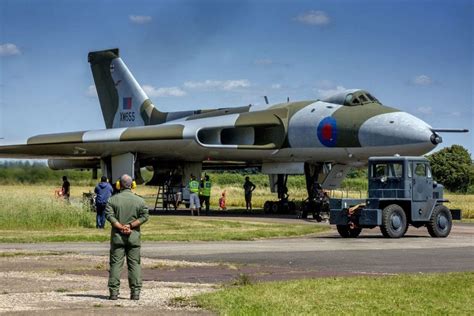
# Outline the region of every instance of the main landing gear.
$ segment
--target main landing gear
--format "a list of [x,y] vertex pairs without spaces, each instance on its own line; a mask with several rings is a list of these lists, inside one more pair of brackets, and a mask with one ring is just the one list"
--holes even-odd
[[279,201],[266,201],[264,204],[264,214],[279,213],[294,213],[296,209],[296,206],[294,202],[288,200],[288,192],[287,183],[288,175],[284,174],[278,174],[276,184],[278,197]]

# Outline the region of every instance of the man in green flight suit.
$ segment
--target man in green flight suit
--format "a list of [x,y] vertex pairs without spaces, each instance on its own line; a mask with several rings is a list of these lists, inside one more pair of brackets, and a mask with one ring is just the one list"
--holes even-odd
[[140,260],[140,226],[147,221],[149,216],[147,208],[143,199],[131,192],[131,188],[133,180],[130,176],[125,174],[120,179],[120,193],[113,196],[109,199],[106,208],[106,219],[112,224],[111,237],[110,262],[109,278],[108,285],[110,293],[109,299],[114,300],[118,299],[120,287],[120,277],[125,256],[127,257],[128,275],[129,286],[132,300],[139,300],[142,283]]

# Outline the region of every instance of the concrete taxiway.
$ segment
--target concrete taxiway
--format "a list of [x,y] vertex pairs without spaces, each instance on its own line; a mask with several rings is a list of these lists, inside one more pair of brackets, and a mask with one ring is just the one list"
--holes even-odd
[[[222,262],[243,265],[258,265],[260,274],[265,267],[285,270],[299,273],[301,277],[336,275],[407,273],[426,272],[474,271],[474,225],[456,223],[449,238],[431,238],[425,229],[410,228],[405,237],[400,239],[387,239],[382,237],[378,229],[364,231],[358,239],[342,239],[334,229],[322,235],[308,237],[246,241],[208,242],[143,242],[142,255],[149,258],[193,261],[200,262]],[[0,250],[13,249],[51,251],[66,251],[92,255],[108,255],[109,243],[39,243],[37,244],[0,244]],[[287,222],[297,221],[292,219],[280,219]]]

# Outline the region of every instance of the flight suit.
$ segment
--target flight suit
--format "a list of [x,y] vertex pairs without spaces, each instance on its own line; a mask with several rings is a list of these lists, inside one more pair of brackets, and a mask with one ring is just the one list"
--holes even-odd
[[[112,226],[111,235],[110,262],[109,278],[108,285],[111,294],[118,294],[120,287],[120,277],[125,256],[127,257],[128,275],[129,286],[132,294],[139,294],[142,286],[140,259],[140,226],[132,229],[131,235],[124,235],[116,228]],[[149,214],[144,200],[140,197],[132,193],[130,189],[126,189],[110,198],[106,207],[106,218],[111,224],[118,222],[125,225],[137,220],[142,224],[148,220]]]

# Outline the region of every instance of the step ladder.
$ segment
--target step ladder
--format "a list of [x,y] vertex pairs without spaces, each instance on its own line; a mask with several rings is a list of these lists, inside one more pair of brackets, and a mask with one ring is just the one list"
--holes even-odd
[[172,206],[175,211],[177,207],[176,199],[176,195],[172,187],[167,184],[162,185],[158,186],[157,196],[156,197],[154,209],[155,210],[159,209],[168,211],[170,206]]

